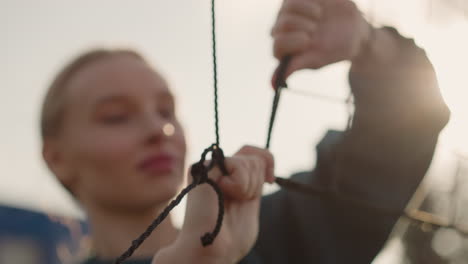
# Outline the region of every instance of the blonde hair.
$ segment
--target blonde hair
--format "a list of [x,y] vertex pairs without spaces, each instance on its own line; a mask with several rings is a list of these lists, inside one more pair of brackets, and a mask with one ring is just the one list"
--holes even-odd
[[72,78],[79,70],[96,61],[110,58],[116,56],[125,55],[129,55],[141,60],[145,61],[143,57],[138,53],[136,51],[124,49],[113,50],[107,49],[93,49],[80,55],[67,64],[57,75],[53,80],[47,91],[42,105],[40,125],[41,135],[43,140],[57,136],[61,128],[64,114],[66,101],[64,96],[69,82]]

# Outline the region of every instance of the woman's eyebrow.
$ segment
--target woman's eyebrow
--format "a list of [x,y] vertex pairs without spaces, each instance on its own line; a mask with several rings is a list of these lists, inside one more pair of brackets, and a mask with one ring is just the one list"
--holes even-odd
[[[101,97],[96,99],[92,104],[93,108],[96,108],[100,106],[100,105],[104,105],[114,103],[126,103],[130,100],[128,95],[122,94],[114,94],[112,95],[103,96]],[[161,91],[163,92],[159,92],[155,95],[157,99],[158,99],[165,102],[169,102],[173,103],[175,100],[174,95],[168,91]]]
[[128,100],[127,96],[118,94],[117,95],[113,95],[105,96],[99,98],[93,102],[93,107],[95,108],[101,105],[117,102],[127,102]]

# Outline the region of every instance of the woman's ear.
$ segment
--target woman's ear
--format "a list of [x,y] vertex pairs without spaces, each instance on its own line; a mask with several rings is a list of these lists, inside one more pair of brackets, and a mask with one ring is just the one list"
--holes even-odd
[[73,177],[73,173],[70,171],[69,167],[65,161],[65,154],[60,147],[58,141],[53,139],[47,139],[43,141],[42,153],[43,157],[48,167],[65,188],[70,190],[73,181],[74,181]]

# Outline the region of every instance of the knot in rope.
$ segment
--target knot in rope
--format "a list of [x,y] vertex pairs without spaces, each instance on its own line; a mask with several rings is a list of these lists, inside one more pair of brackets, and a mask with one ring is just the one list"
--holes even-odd
[[[221,148],[215,143],[206,149],[202,153],[200,161],[192,165],[191,172],[192,176],[194,179],[193,185],[200,185],[206,183],[210,185],[216,193],[218,197],[218,214],[216,223],[215,227],[211,233],[209,232],[205,233],[201,238],[201,242],[204,247],[212,244],[214,240],[220,231],[222,224],[224,216],[224,196],[221,190],[217,184],[212,179],[208,178],[208,173],[214,166],[218,166],[221,171],[224,175],[228,175],[228,173],[224,163],[225,159],[224,154]],[[205,165],[206,156],[210,151],[212,155],[212,159],[209,166],[207,168]]]
[[196,185],[198,185],[202,184],[206,182],[208,178],[208,171],[202,161],[200,161],[192,165],[191,170],[191,174],[193,178]]
[[[208,173],[214,166],[218,166],[224,175],[228,174],[224,164],[225,157],[221,148],[219,148],[217,144],[213,144],[202,152],[201,160],[191,166],[191,173],[194,181],[181,191],[177,196],[160,214],[137,239],[132,242],[130,247],[119,257],[118,257],[114,263],[119,264],[130,257],[131,257],[134,252],[149,236],[169,214],[170,211],[179,204],[184,196],[197,186],[205,183],[211,186],[216,193],[218,198],[218,213],[215,227],[212,232],[207,232],[200,238],[201,242],[204,247],[211,245],[216,237],[219,233],[221,228],[224,216],[224,196],[220,188],[213,180],[208,177]],[[206,155],[210,152],[212,152],[212,160],[209,167],[205,166]]]
[[227,175],[229,174],[226,168],[225,163],[225,158],[223,150],[215,144],[213,144],[212,155],[212,161],[210,165],[210,168],[214,167],[216,164],[223,174],[223,175]]

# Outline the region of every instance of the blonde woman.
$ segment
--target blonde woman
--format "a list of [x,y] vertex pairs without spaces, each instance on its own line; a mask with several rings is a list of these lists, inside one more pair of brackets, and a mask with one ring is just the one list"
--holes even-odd
[[[431,161],[439,132],[447,123],[449,112],[440,95],[433,69],[424,52],[411,40],[401,37],[396,30],[389,28],[374,28],[368,24],[351,0],[284,0],[272,31],[274,54],[278,59],[293,56],[286,75],[305,69],[316,69],[341,61],[350,61],[350,86],[355,98],[355,111],[352,126],[344,133],[330,132],[318,147],[317,168],[313,171],[294,175],[293,179],[329,191],[334,199],[322,199],[315,196],[283,190],[264,198],[259,209],[260,190],[264,181],[273,182],[273,159],[267,151],[252,147],[245,147],[225,161],[232,176],[222,178],[219,171],[213,171],[210,176],[218,182],[228,197],[224,227],[212,246],[203,249],[199,242],[199,230],[210,230],[216,217],[216,196],[206,187],[197,189],[189,196],[185,225],[178,231],[170,221],[165,221],[127,263],[269,263],[370,263],[382,247],[398,217],[423,177]],[[175,115],[175,101],[166,82],[136,53],[129,51],[95,51],[81,56],[62,71],[50,88],[43,107],[42,124],[45,160],[58,179],[81,203],[91,223],[95,254],[86,264],[112,263],[145,228],[177,192],[184,176],[185,141],[182,129]]]

